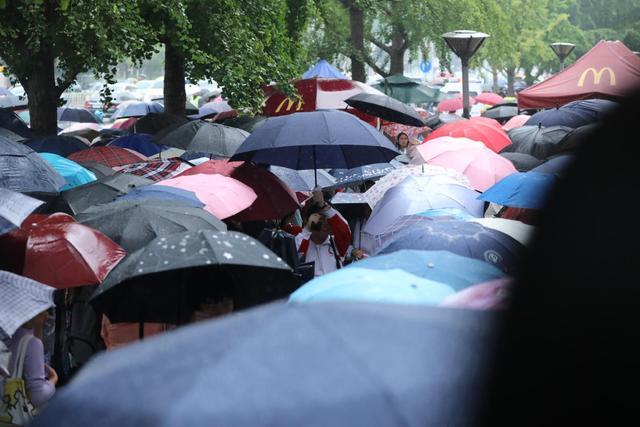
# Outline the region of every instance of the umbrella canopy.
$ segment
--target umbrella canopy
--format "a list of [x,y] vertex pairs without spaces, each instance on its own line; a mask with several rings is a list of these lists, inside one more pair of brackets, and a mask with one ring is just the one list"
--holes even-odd
[[330,188],[336,185],[336,178],[327,171],[323,169],[313,170],[298,170],[273,165],[268,168],[269,170],[288,186],[292,191],[312,191],[316,186],[315,181],[317,177],[317,186],[323,188]]
[[76,135],[83,136],[82,132],[93,134],[90,131],[98,132],[102,130],[103,126],[99,124],[90,122],[79,122],[75,123],[69,122],[65,122],[69,126],[65,126],[63,130],[58,133],[61,134],[72,134]]
[[524,173],[516,173],[508,176],[488,189],[481,195],[479,199],[510,207],[534,209],[542,209],[545,205],[548,196],[551,190],[556,184],[558,179],[555,175],[531,171]]
[[96,181],[96,176],[90,171],[86,169],[77,163],[55,154],[49,153],[39,153],[40,156],[65,179],[66,183],[60,190],[63,191],[71,189],[81,185]]
[[364,193],[366,198],[371,206],[375,207],[389,189],[397,185],[409,176],[424,176],[445,175],[453,179],[460,184],[470,187],[470,183],[467,177],[455,170],[438,166],[424,165],[413,165],[405,167],[400,167],[390,172],[379,180],[368,190]]
[[57,110],[57,121],[75,122],[98,123],[98,124],[103,122],[91,112],[83,108],[63,107],[59,107]]
[[376,84],[372,85],[372,87],[395,99],[408,104],[420,104],[437,102],[439,97],[439,91],[414,81],[401,75],[394,75],[388,77]]
[[600,121],[607,114],[618,106],[617,102],[601,99],[592,99],[588,100],[580,100],[571,102],[559,108],[550,109],[541,111],[533,115],[525,124],[531,126],[541,125],[545,127],[556,126],[564,126],[574,128],[594,123]]
[[0,337],[11,337],[19,327],[40,313],[48,309],[54,305],[53,298],[53,293],[55,289],[51,287],[25,277],[6,271],[0,271]]
[[111,168],[102,164],[92,161],[86,162],[75,162],[94,173],[98,179],[115,174],[115,171]]
[[147,159],[144,156],[133,151],[118,147],[105,147],[93,147],[71,154],[68,158],[75,161],[94,161],[110,167],[128,165],[126,164],[138,163]]
[[256,116],[242,115],[244,116],[230,118],[226,119],[220,121],[220,124],[241,129],[246,131],[252,133],[258,128],[266,121],[266,117],[258,115]]
[[17,110],[25,108],[28,108],[28,104],[26,100],[22,100],[18,97],[13,95],[5,95],[0,97],[0,109],[4,109]]
[[445,297],[454,293],[452,288],[444,284],[417,276],[397,268],[385,270],[369,270],[358,265],[351,268],[345,268],[316,278],[308,282],[291,294],[289,301],[299,303],[338,301],[363,301],[381,303],[431,305],[435,305],[441,302]]
[[126,251],[100,232],[76,222],[71,216],[61,213],[57,213],[49,216],[33,215],[27,218],[21,228],[13,232],[18,234],[25,242],[23,275],[30,278],[60,289],[100,283],[115,266],[125,257]]
[[198,113],[190,116],[189,117],[193,119],[204,119],[213,117],[221,113],[234,111],[227,101],[211,101],[213,102],[208,102],[203,105],[198,109]]
[[155,134],[169,128],[176,127],[188,122],[187,118],[162,112],[152,112],[138,119],[133,128],[135,133]]
[[589,125],[581,126],[575,129],[565,136],[563,140],[559,144],[559,149],[563,153],[573,153],[580,149],[585,141],[589,140],[594,133],[600,128],[600,123],[595,123]]
[[501,232],[508,235],[516,240],[524,246],[528,246],[535,230],[534,226],[526,224],[520,221],[501,218],[474,218],[469,220],[475,222],[476,222],[484,226]]
[[384,176],[396,169],[397,168],[389,163],[380,163],[378,164],[366,165],[350,169],[334,169],[329,172],[336,180],[336,186],[346,186],[361,183],[365,181],[375,180]]
[[159,153],[162,151],[163,147],[157,144],[151,134],[137,133],[135,134],[127,135],[119,137],[109,142],[107,146],[126,148],[134,151],[146,157],[150,157]]
[[349,79],[336,68],[329,63],[325,59],[320,59],[317,63],[308,69],[303,75],[303,79],[320,78]]
[[7,129],[0,127],[0,137],[11,140],[15,142],[24,142],[26,138],[23,137]]
[[478,193],[446,176],[437,175],[433,176],[410,176],[394,187],[388,190],[380,201],[375,206],[363,230],[370,235],[376,235],[382,233],[400,216],[419,213],[430,209],[451,208],[461,209],[476,217],[482,216],[484,205],[481,201],[477,200]]
[[274,219],[280,219],[290,214],[300,207],[295,194],[289,187],[268,169],[243,162],[231,162],[219,160],[210,160],[184,172],[179,176],[184,176],[200,174],[218,174],[231,177],[249,186],[257,195],[256,200],[246,209],[235,215],[234,219],[241,222]]
[[2,188],[0,188],[0,236],[10,231],[21,226],[22,222],[36,209],[41,206],[44,202],[16,192]]
[[[463,100],[461,96],[456,96],[456,97],[443,100],[439,102],[437,107],[437,111],[445,113],[448,112],[454,112],[463,109]],[[476,104],[475,98],[469,96],[469,106]]]
[[23,144],[14,142],[0,137],[0,188],[25,193],[41,194],[45,195],[50,194],[58,194],[59,191],[66,183],[63,177],[59,174],[37,153],[30,148]]
[[468,138],[482,143],[495,152],[499,152],[512,142],[504,131],[494,126],[483,121],[475,120],[463,120],[445,124],[434,131],[425,139],[428,141],[442,136],[461,137]]
[[[275,277],[292,279],[292,270],[284,261],[256,240],[242,233],[221,231],[200,230],[172,234],[154,239],[145,246],[129,255],[109,276],[92,297],[93,305],[106,312],[111,322],[138,321],[181,323],[185,320],[175,311],[189,307],[180,306],[181,298],[190,294],[206,295],[209,290],[213,295],[231,284],[234,308],[241,308],[272,299],[284,297],[292,290],[286,279],[281,282],[270,281]],[[186,283],[181,284],[168,272],[175,272],[189,270],[194,274],[205,273],[198,281],[195,276]],[[183,311],[183,315],[191,315]]]
[[512,117],[503,125],[503,129],[507,132],[513,129],[523,127],[528,120],[529,120],[531,116],[522,114],[518,115],[516,115]]
[[385,120],[410,126],[423,127],[424,123],[420,115],[411,107],[395,99],[385,95],[370,94],[366,93],[362,93],[353,96],[345,100],[345,103],[352,107],[371,115],[381,118]]
[[6,129],[27,139],[33,137],[31,130],[21,118],[14,112],[8,109],[0,108],[0,128]]
[[386,135],[393,141],[397,141],[397,138],[400,133],[406,133],[410,140],[414,140],[419,142],[423,141],[426,137],[432,130],[429,126],[416,127],[394,123],[388,123],[382,125],[380,130]]
[[147,199],[149,200],[120,200],[87,209],[76,217],[78,222],[98,230],[103,233],[129,252],[133,252],[143,247],[157,237],[188,231],[206,230],[224,231],[228,228],[224,223],[202,209],[174,201]]
[[449,307],[471,309],[504,309],[508,308],[511,294],[513,280],[510,278],[503,278],[475,285],[465,289],[447,297],[441,302],[440,306]]
[[543,160],[553,155],[563,151],[561,143],[566,136],[572,131],[572,128],[561,126],[544,127],[536,126],[525,126],[509,131],[509,137],[513,143],[503,148],[502,152],[515,152],[529,154],[539,159]]
[[505,102],[504,98],[497,94],[490,92],[483,92],[475,97],[475,101],[479,103],[490,105],[495,105],[500,104]]
[[84,143],[81,139],[71,136],[53,136],[51,137],[47,137],[32,139],[24,143],[29,147],[35,151],[41,153],[46,152],[55,154],[66,157],[74,153],[88,148],[88,145]]
[[240,129],[230,127],[215,123],[211,123],[201,120],[186,123],[177,127],[172,128],[161,135],[156,135],[156,140],[159,144],[182,149],[188,151],[206,153],[217,157],[226,158],[231,157],[248,137],[249,133]]
[[150,185],[134,189],[126,194],[118,197],[118,200],[157,200],[176,201],[193,207],[202,208],[206,205],[197,197],[195,192],[173,187],[170,187],[157,184],[152,186]]
[[517,171],[510,161],[489,149],[482,143],[465,138],[440,137],[431,140],[417,147],[411,163],[416,164],[424,163],[454,169],[466,176],[475,190],[483,191],[510,174]]
[[564,177],[566,173],[568,168],[574,160],[574,155],[566,154],[555,156],[537,166],[530,171],[540,173],[552,174],[560,178]]
[[137,123],[138,119],[137,117],[131,117],[127,118],[123,118],[117,119],[111,124],[110,129],[124,130],[128,130],[133,128],[133,126]]
[[501,152],[500,155],[505,158],[508,159],[519,172],[527,172],[530,170],[543,163],[543,161],[529,154],[516,152]]
[[447,285],[457,291],[476,284],[505,277],[505,272],[486,262],[462,256],[443,250],[430,251],[416,250],[400,250],[389,254],[370,257],[349,265],[346,269],[357,268],[372,270],[385,270],[400,269],[419,277]]
[[378,254],[387,254],[403,249],[438,250],[446,250],[459,255],[477,259],[490,263],[510,275],[516,272],[525,253],[525,247],[516,240],[506,234],[470,221],[433,221],[428,223],[424,223],[407,230],[403,233],[399,233],[394,239],[380,250]]
[[305,113],[297,113],[285,116],[270,118],[259,128],[248,137],[231,160],[242,160],[287,167],[293,169],[342,168],[349,169],[360,165],[388,162],[399,154],[391,142],[374,128],[353,115],[339,111],[316,111]]
[[121,173],[101,178],[94,182],[64,192],[52,203],[52,209],[68,213],[74,215],[94,205],[111,202],[117,197],[125,194],[137,187],[145,186],[153,183],[153,181],[133,175]]
[[117,168],[120,173],[127,173],[143,177],[157,182],[174,177],[192,168],[189,164],[178,159],[172,159],[170,160],[165,160],[151,161],[140,163],[136,163]]
[[488,109],[480,116],[503,121],[510,119],[518,115],[518,108],[511,106],[499,106]]
[[257,198],[256,193],[250,187],[235,179],[225,176],[216,174],[212,175],[200,174],[195,175],[181,176],[162,181],[163,186],[174,187],[194,192],[199,199],[205,204],[204,208],[215,216],[220,219],[224,219],[239,213],[253,204]]
[[115,120],[115,119],[131,117],[142,117],[150,113],[159,113],[164,111],[163,105],[157,102],[126,101],[120,103],[111,118]]

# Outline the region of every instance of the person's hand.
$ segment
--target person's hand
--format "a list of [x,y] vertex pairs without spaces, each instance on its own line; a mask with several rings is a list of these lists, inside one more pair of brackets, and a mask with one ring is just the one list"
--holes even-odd
[[356,260],[360,260],[364,258],[364,252],[360,249],[353,249],[351,253],[351,255],[352,259]]
[[46,364],[44,365],[45,369],[45,374],[49,381],[50,382],[54,385],[56,385],[58,381],[58,376],[55,370],[48,365]]

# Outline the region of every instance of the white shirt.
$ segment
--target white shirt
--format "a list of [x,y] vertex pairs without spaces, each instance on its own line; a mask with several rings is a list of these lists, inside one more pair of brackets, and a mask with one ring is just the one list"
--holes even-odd
[[331,235],[323,242],[321,244],[317,244],[310,240],[311,232],[305,229],[296,236],[296,243],[299,247],[303,240],[309,240],[309,245],[306,254],[305,262],[315,262],[315,271],[314,273],[316,277],[333,271],[337,270],[336,261],[334,254],[334,249],[330,243]]

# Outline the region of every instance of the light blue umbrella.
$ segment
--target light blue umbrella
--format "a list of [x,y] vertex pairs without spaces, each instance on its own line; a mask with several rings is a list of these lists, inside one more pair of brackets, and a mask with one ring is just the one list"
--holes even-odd
[[489,188],[478,199],[506,206],[539,210],[543,208],[548,195],[559,179],[557,175],[537,172],[527,172],[523,173],[514,173],[505,177]]
[[389,254],[374,256],[349,265],[346,269],[356,268],[360,269],[381,270],[401,269],[407,272],[422,278],[448,285],[457,291],[476,284],[505,277],[505,273],[496,267],[486,262],[458,255],[448,251],[440,250],[429,251],[419,250],[400,250]]
[[303,74],[303,79],[320,78],[348,79],[345,75],[325,60],[321,59],[313,66]]
[[295,302],[350,301],[363,301],[385,303],[425,305],[435,305],[439,303],[447,296],[455,293],[453,288],[442,283],[420,277],[398,268],[386,270],[377,270],[355,267],[344,268],[328,274],[318,277],[307,283],[291,294],[290,301]]
[[77,163],[73,161],[52,153],[39,153],[40,156],[65,179],[66,183],[61,189],[62,192],[84,184],[92,182],[97,180],[95,174]]

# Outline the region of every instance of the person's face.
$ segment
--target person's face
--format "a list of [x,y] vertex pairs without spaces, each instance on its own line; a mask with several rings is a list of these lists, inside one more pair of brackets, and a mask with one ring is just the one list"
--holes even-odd
[[408,136],[403,134],[398,138],[398,144],[401,148],[405,148],[407,147],[409,143],[409,139]]

